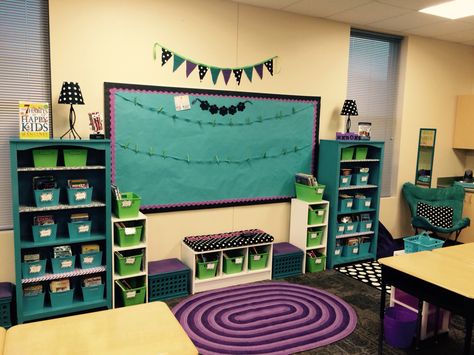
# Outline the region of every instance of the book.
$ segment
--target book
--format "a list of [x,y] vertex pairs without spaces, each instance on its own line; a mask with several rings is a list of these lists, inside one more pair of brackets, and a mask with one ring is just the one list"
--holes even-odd
[[54,216],[52,215],[39,215],[33,217],[33,224],[36,225],[47,225],[54,224]]
[[42,102],[27,102],[19,101],[19,139],[49,139],[50,135],[50,121],[49,104]]
[[70,283],[69,279],[62,279],[58,280],[52,281],[50,283],[50,291],[54,293],[58,292],[62,292],[70,290]]
[[88,287],[100,285],[102,284],[102,277],[100,276],[95,276],[91,277],[87,277],[83,279],[82,283],[84,287]]
[[70,179],[72,180],[68,180],[68,187],[71,188],[75,189],[80,188],[89,188],[89,184],[87,179]]
[[100,246],[97,244],[83,244],[85,245],[81,245],[81,252],[82,254],[86,254],[88,253],[100,251]]

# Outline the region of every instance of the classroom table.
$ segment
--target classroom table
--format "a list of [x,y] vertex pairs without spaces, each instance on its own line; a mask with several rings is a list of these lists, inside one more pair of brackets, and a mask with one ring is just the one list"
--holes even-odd
[[126,355],[137,354],[146,355],[171,354],[182,355],[189,354],[198,355],[197,350],[166,304],[162,302],[152,302],[150,303],[60,318],[18,325],[11,328],[7,331],[3,355],[23,354],[50,355],[121,354]]
[[[451,257],[469,264],[474,264],[474,243],[468,243],[447,247],[431,250],[435,253],[440,254],[444,256]],[[474,276],[473,281],[474,283]]]
[[[384,292],[386,285],[391,285],[419,298],[418,329],[420,329],[422,316],[421,312],[423,300],[463,316],[466,321],[466,331],[464,349],[464,354],[469,354],[470,350],[474,317],[474,264],[467,262],[472,247],[467,248],[460,248],[454,251],[450,249],[442,252],[426,251],[383,258],[378,260],[382,269],[382,279],[380,309],[381,329],[379,341],[379,352],[382,352],[383,340],[383,322],[385,307],[386,293]],[[417,348],[420,342],[417,337]]]

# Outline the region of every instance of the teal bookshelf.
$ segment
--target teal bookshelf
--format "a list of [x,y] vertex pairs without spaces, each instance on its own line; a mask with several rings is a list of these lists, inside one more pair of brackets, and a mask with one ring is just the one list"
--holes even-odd
[[338,265],[367,260],[375,260],[377,248],[381,184],[384,147],[384,142],[370,141],[321,140],[320,143],[317,175],[319,183],[326,185],[324,199],[330,202],[327,249],[327,268],[332,268]]
[[[73,313],[112,308],[111,239],[110,140],[61,140],[11,139],[10,144],[12,198],[16,291],[16,310],[18,323],[65,315]],[[39,176],[52,176],[56,182],[59,193],[58,203],[41,205],[35,197],[38,190],[33,190],[33,178]],[[70,245],[76,261],[64,272],[54,273],[52,267],[53,247]],[[81,204],[81,190],[77,196],[79,200],[72,204],[68,197],[68,180],[86,179],[91,187],[91,200]],[[98,244],[102,254],[99,266],[82,269],[80,261],[81,247],[87,244]],[[51,301],[50,282],[64,279],[68,279],[73,290],[73,296],[53,305]],[[53,236],[46,234],[35,235],[32,226],[36,216],[52,216],[56,225]],[[86,278],[101,276],[104,292],[98,292],[94,297],[84,296],[82,281]],[[71,215],[79,213],[88,214],[90,225],[84,224],[80,233],[71,236],[68,227]],[[78,167],[65,162],[64,153],[71,150],[85,153],[87,157],[84,164],[77,160]],[[24,256],[39,254],[42,260],[46,260],[45,267],[41,270],[35,269],[35,264],[25,263]],[[41,285],[44,293],[32,296],[24,293],[24,288],[32,285]],[[35,160],[34,155],[49,159],[48,155],[51,150],[55,152],[52,158],[53,163]],[[41,199],[48,197],[49,190],[41,190]],[[29,270],[27,275],[24,271],[25,267]],[[55,293],[54,297],[61,296]]]

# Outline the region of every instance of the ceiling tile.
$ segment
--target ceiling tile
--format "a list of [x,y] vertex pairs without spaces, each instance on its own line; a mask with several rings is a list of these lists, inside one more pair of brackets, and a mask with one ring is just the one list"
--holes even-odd
[[472,29],[472,24],[456,21],[448,20],[441,22],[432,24],[411,29],[409,32],[413,34],[424,36],[433,37],[437,37],[457,32],[466,31]]
[[378,2],[394,6],[415,10],[419,10],[427,7],[436,5],[445,2],[449,1],[447,0],[394,0],[378,0]]
[[393,17],[408,13],[410,10],[379,3],[375,2],[373,2],[348,10],[347,10],[328,17],[331,19],[338,21],[354,24],[365,25]]
[[301,0],[289,6],[283,10],[288,11],[295,13],[311,16],[320,17],[327,17],[340,12],[351,9],[355,8],[355,7],[373,2],[373,0]]
[[444,19],[434,16],[422,13],[416,12],[410,12],[410,13],[371,23],[371,26],[377,28],[381,28],[389,30],[404,31],[412,28],[446,21]]
[[249,5],[253,5],[259,7],[269,8],[276,9],[282,9],[294,3],[300,1],[298,0],[232,0],[233,2],[245,4]]

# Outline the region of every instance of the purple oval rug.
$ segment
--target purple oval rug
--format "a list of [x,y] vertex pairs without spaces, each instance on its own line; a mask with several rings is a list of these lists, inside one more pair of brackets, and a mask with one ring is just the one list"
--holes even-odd
[[265,282],[253,284],[229,287],[197,294],[181,302],[173,308],[173,312],[201,354],[288,354],[311,349],[332,343],[347,336],[356,328],[357,316],[351,306],[338,297],[327,292],[310,287],[283,282]]

